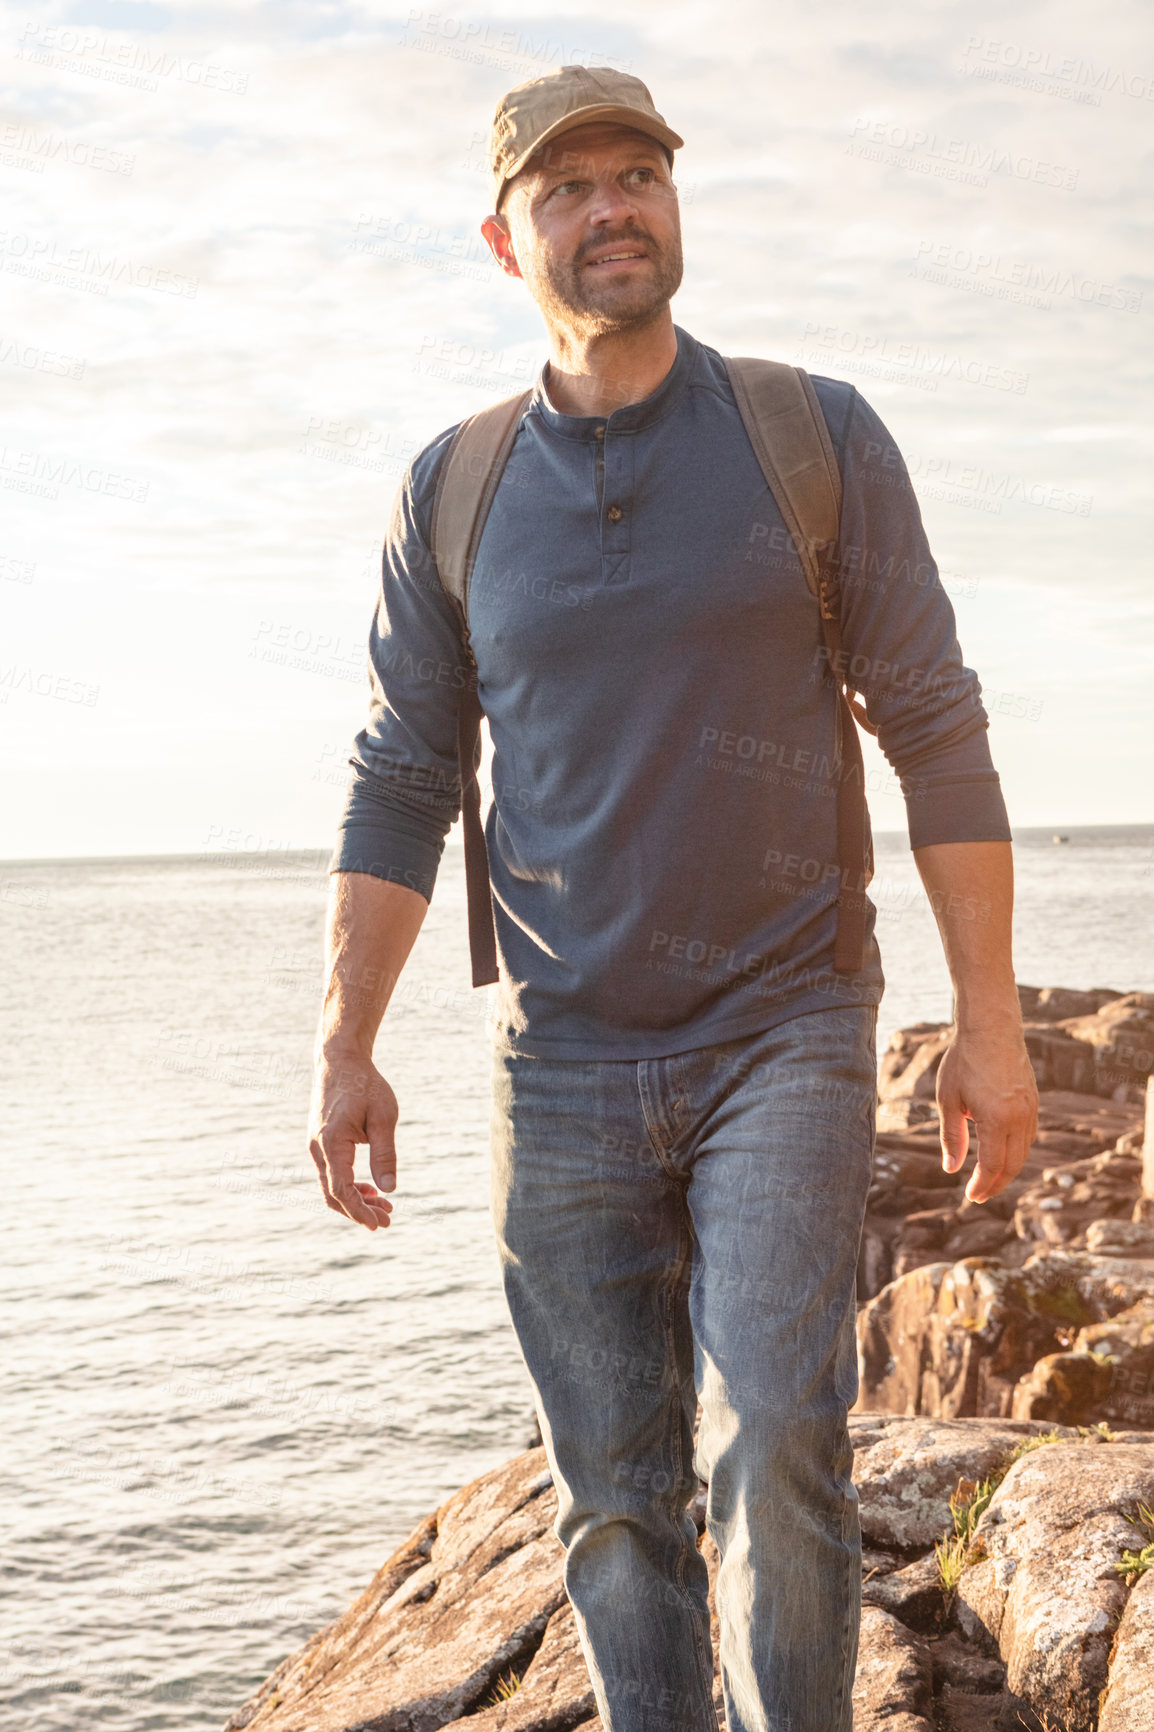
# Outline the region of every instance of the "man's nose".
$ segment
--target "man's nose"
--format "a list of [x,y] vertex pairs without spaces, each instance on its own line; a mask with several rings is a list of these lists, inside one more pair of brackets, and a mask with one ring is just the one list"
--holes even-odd
[[636,215],[640,207],[640,196],[635,190],[624,187],[616,177],[606,175],[597,177],[590,201],[589,217],[592,222],[602,224],[618,221],[629,215]]

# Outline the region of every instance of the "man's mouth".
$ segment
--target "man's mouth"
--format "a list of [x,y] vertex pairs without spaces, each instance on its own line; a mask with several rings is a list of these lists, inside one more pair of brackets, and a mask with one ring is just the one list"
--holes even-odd
[[609,266],[648,257],[647,253],[641,249],[636,248],[626,249],[622,248],[587,261],[592,266]]

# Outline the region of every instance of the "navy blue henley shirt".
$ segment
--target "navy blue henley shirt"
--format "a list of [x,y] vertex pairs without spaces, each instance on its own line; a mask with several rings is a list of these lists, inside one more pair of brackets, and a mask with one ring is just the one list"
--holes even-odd
[[[720,354],[676,325],[677,359],[651,396],[601,417],[560,414],[549,401],[542,367],[487,522],[470,586],[470,632],[493,749],[493,799],[486,825],[501,976],[491,1011],[496,1042],[526,1054],[582,1058],[653,1058],[754,1032],[831,1005],[878,1003],[884,984],[870,909],[865,964],[859,976],[835,975],[838,704],[813,597],[741,421]],[[843,472],[844,499],[837,567],[847,668],[906,796],[911,846],[1010,837],[976,675],[962,664],[952,608],[939,580],[906,469],[884,423],[849,383],[813,377]],[[370,635],[371,716],[356,741],[352,780],[331,870],[369,873],[431,896],[446,833],[460,809],[454,732],[464,669],[458,620],[429,555],[429,517],[437,474],[455,425],[415,456],[397,493],[384,547],[381,590]]]

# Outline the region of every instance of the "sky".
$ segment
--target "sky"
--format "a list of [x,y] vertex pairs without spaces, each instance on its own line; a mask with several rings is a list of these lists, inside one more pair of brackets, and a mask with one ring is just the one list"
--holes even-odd
[[[884,418],[909,464],[967,661],[982,677],[995,755],[1015,827],[1154,820],[1154,614],[1147,562],[1153,286],[1149,266],[1154,34],[1141,4],[780,3],[499,6],[228,2],[30,4],[0,8],[0,849],[3,858],[330,847],[343,799],[350,746],[367,713],[365,644],[389,504],[409,457],[459,418],[532,382],[546,357],[542,324],[523,284],[502,276],[478,231],[489,206],[486,133],[502,93],[563,63],[612,65],[640,76],[685,145],[676,158],[686,265],[673,319],[722,353],[770,355],[855,384]],[[900,790],[870,742],[871,805],[877,830],[904,827]]]

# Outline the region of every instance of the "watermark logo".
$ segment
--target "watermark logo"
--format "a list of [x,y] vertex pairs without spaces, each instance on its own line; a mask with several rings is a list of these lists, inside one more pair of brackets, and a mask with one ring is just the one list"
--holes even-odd
[[925,239],[918,242],[909,275],[917,280],[1045,310],[1062,300],[1136,314],[1142,307],[1143,291],[1063,266],[1012,258],[998,252],[945,241]]
[[79,380],[84,377],[87,362],[83,359],[14,337],[0,336],[0,365]]
[[41,133],[18,123],[11,122],[0,125],[0,165],[42,174],[48,162],[63,162],[72,166],[129,177],[135,172],[136,156],[110,147],[60,134]]
[[1030,374],[997,362],[970,357],[910,340],[897,340],[887,335],[863,332],[809,320],[804,327],[801,349],[793,359],[804,364],[827,364],[832,354],[842,370],[909,384],[934,392],[942,380],[971,384],[1022,396],[1028,389]]
[[189,86],[233,94],[246,93],[249,73],[220,63],[189,58],[167,49],[93,29],[28,22],[17,48],[17,58],[32,64],[73,73],[123,87],[157,92],[163,79]]
[[1065,191],[1076,190],[1080,170],[995,144],[938,133],[935,129],[861,116],[853,120],[844,154],[945,180],[980,187],[988,187],[991,175],[999,175]]
[[198,293],[198,279],[156,265],[83,246],[66,247],[50,237],[17,230],[0,230],[0,266],[6,273],[106,297],[110,288],[137,288],[193,300]]
[[968,77],[1041,92],[1083,105],[1101,106],[1103,94],[1118,95],[1142,101],[1154,101],[1154,76],[1115,66],[1088,61],[1079,56],[1064,56],[1045,48],[986,35],[970,35],[959,70]]
[[528,29],[502,28],[484,20],[459,18],[439,10],[411,7],[401,33],[401,46],[420,52],[441,55],[473,64],[508,70],[521,70],[523,79],[544,73],[559,65],[577,64],[614,67],[620,71],[631,71],[633,63],[596,47]]
[[100,466],[42,452],[16,450],[0,446],[0,485],[10,490],[52,500],[58,498],[62,487],[72,487],[82,492],[139,503],[146,503],[150,483]]

